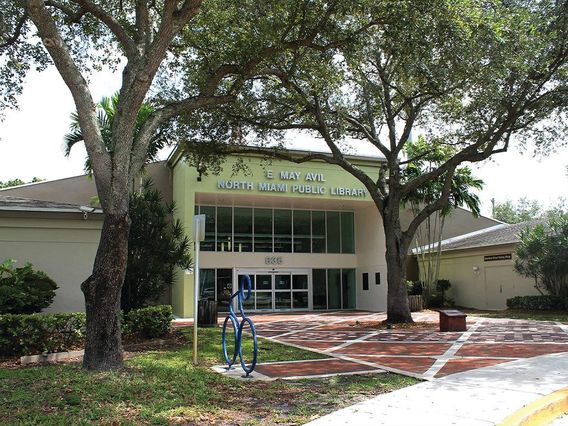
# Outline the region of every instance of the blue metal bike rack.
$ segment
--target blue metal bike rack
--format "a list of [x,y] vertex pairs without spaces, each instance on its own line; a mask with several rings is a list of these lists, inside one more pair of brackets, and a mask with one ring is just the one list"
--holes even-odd
[[[255,326],[252,320],[246,316],[243,307],[243,301],[248,300],[251,296],[251,280],[249,275],[243,275],[239,287],[238,291],[231,295],[229,302],[229,313],[225,319],[222,332],[222,344],[224,357],[229,369],[234,365],[238,355],[241,366],[247,377],[255,368],[257,361],[258,346]],[[250,333],[252,336],[254,345],[252,361],[248,367],[244,359],[242,351],[242,344],[243,330],[247,323],[250,328]],[[229,321],[231,322],[235,338],[235,347],[231,358],[227,352],[227,328]],[[233,299],[237,297],[238,308],[242,319],[239,321],[233,307]],[[245,280],[247,285],[247,293],[245,298]]]

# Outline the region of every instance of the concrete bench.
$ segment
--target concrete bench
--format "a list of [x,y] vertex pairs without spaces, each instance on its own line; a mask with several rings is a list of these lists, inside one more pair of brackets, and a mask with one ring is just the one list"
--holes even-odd
[[458,310],[439,310],[439,318],[440,330],[441,332],[458,331],[466,331],[466,319],[467,315],[462,312]]

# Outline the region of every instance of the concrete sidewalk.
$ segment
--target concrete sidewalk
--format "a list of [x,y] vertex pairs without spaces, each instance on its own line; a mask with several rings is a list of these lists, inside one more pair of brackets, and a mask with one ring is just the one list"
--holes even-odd
[[498,365],[455,374],[388,393],[335,412],[309,423],[311,426],[334,425],[422,425],[495,425],[525,405],[543,396],[568,386],[568,353],[559,353],[514,361]]

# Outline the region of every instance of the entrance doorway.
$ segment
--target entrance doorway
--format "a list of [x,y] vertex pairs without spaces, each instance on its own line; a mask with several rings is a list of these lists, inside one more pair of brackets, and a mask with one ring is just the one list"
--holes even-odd
[[308,310],[312,309],[310,293],[310,275],[309,270],[281,270],[277,271],[269,270],[236,270],[236,285],[240,285],[243,274],[249,275],[251,279],[252,291],[251,298],[245,301],[243,305],[246,310],[276,312],[274,311]]

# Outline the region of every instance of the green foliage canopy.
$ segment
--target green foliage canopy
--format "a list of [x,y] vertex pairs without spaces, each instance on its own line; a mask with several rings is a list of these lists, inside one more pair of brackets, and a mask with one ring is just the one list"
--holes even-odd
[[176,205],[164,203],[160,191],[153,187],[151,180],[146,179],[143,184],[141,190],[131,195],[130,208],[132,223],[129,238],[128,260],[125,280],[122,288],[121,307],[124,311],[144,307],[149,303],[155,301],[173,284],[175,267],[186,269],[191,265],[190,251],[191,247],[189,239],[185,234],[182,222],[178,219],[172,219]]
[[2,189],[16,186],[23,185],[27,183],[31,183],[42,182],[44,179],[39,178],[34,176],[30,182],[26,182],[18,178],[17,178],[10,180],[4,182],[0,181],[0,189]]
[[521,241],[516,250],[515,270],[521,275],[534,279],[537,289],[544,290],[553,296],[568,297],[568,214],[565,213],[554,217],[550,217],[546,222],[527,227],[520,234]]
[[[408,182],[437,168],[455,154],[455,149],[438,140],[427,142],[421,134],[416,141],[408,141],[405,147],[405,153],[408,158],[407,165],[402,174],[402,182]],[[480,213],[480,201],[478,196],[474,191],[483,189],[483,180],[474,177],[471,168],[467,166],[463,166],[456,169],[452,180],[447,205],[440,212],[442,216],[448,215],[452,209],[459,207],[466,207],[477,217]],[[441,197],[444,187],[445,175],[426,182],[402,198],[404,204],[416,205],[415,210],[419,211],[422,205],[426,205]]]
[[[106,149],[109,150],[112,143],[112,129],[114,118],[117,112],[119,93],[115,93],[112,97],[104,97],[97,103],[97,120],[104,142]],[[72,112],[71,117],[70,130],[64,137],[64,148],[65,156],[69,156],[72,148],[76,144],[84,141],[83,133],[81,129],[77,112]],[[167,141],[161,132],[157,131],[151,139],[147,149],[146,164],[158,160],[158,152],[167,145]],[[154,111],[154,109],[149,103],[144,103],[139,110],[136,119],[135,141],[142,127]],[[85,173],[92,176],[92,164],[87,156],[84,167]]]

